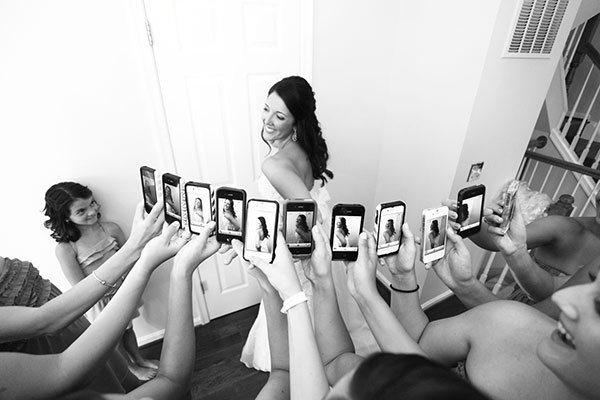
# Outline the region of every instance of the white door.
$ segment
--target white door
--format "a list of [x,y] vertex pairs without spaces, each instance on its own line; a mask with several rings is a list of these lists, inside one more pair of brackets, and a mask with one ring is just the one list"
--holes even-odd
[[[215,186],[230,185],[246,189],[249,198],[258,196],[255,181],[259,176],[261,162],[268,149],[260,137],[260,112],[269,87],[284,76],[301,75],[309,79],[312,65],[312,0],[145,0],[147,17],[151,28],[154,52],[168,129],[168,134],[177,173],[185,179],[209,183]],[[198,278],[202,280],[209,320],[258,303],[260,299],[258,286],[237,261],[225,267],[219,254],[200,267]]]

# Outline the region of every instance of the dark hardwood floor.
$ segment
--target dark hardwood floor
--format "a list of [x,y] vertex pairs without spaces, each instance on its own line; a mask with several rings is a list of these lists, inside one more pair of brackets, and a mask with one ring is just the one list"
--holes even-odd
[[[268,374],[248,368],[239,361],[240,355],[246,338],[259,309],[257,305],[220,318],[214,319],[209,324],[196,327],[196,363],[190,391],[186,399],[199,400],[249,400],[254,399],[268,378]],[[427,310],[426,313],[431,320],[443,318],[458,314],[466,309],[455,296],[453,296]],[[142,353],[145,357],[159,359],[162,346],[162,340],[143,347]]]

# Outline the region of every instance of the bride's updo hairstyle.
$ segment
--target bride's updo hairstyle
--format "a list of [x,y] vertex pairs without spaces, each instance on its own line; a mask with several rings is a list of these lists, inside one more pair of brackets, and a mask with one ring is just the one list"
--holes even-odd
[[323,185],[327,180],[327,178],[332,179],[334,175],[327,167],[327,161],[329,157],[327,146],[321,130],[319,122],[315,114],[316,106],[316,102],[312,88],[308,82],[303,78],[299,76],[291,76],[283,79],[272,86],[268,92],[269,95],[274,92],[282,99],[288,109],[294,117],[296,129],[297,141],[301,146],[308,156],[311,164],[314,179],[321,179]]

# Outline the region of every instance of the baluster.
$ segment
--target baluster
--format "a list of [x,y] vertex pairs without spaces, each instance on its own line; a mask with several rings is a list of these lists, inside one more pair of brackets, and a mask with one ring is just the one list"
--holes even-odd
[[589,140],[588,144],[587,145],[583,151],[581,157],[579,158],[579,162],[583,165],[584,162],[588,155],[592,145],[596,137],[600,127],[600,123],[596,123],[596,126],[592,135]]
[[590,117],[591,110],[595,104],[598,95],[600,91],[600,86],[599,84],[590,103],[586,111],[585,117],[584,118],[579,128],[577,133],[573,139],[573,140],[570,147],[574,152],[579,139],[580,139],[587,122],[589,119],[589,115]]
[[[553,200],[554,199],[557,197],[559,191],[562,186],[563,183],[566,176],[569,171],[567,170],[565,170],[555,191],[553,195],[551,196]],[[544,191],[540,189],[540,191],[541,191],[543,192]]]
[[497,253],[495,252],[487,252],[489,253],[489,257],[485,267],[479,278],[479,281],[485,284],[488,278],[488,275],[492,265]]
[[508,265],[505,265],[497,281],[492,290],[492,294],[497,294],[502,287],[502,285],[507,274],[509,270],[509,269]]
[[592,65],[589,71],[585,80],[582,88],[578,96],[569,118],[566,123],[565,123],[561,132],[561,137],[566,139],[566,135],[571,125],[572,121],[572,120],[580,102],[584,91],[587,85],[592,72],[594,68],[594,64],[592,62]]
[[[533,169],[530,176],[528,182],[528,184],[531,188],[531,185],[533,178],[534,177],[537,170],[537,168],[540,163],[537,161],[535,161],[535,163],[533,167]],[[552,168],[552,166],[549,167]]]
[[584,32],[587,21],[586,22],[580,25],[576,30],[576,34],[572,35],[573,37],[577,35],[577,39],[574,44],[572,43],[569,44],[569,52],[570,52],[567,63],[564,67],[565,72],[565,76],[566,76],[570,68],[571,64],[572,61],[576,52],[577,47]]
[[[600,180],[599,180],[594,187],[591,193],[582,207],[581,214],[580,212],[579,216],[583,216],[583,215],[587,209],[587,208],[591,202],[595,207],[595,200],[596,194],[600,185]],[[594,202],[591,201],[594,200]]]

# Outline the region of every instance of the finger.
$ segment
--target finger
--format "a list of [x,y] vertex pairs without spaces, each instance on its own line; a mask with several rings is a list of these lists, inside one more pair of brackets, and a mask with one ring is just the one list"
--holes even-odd
[[278,255],[284,256],[288,256],[291,257],[291,254],[289,250],[285,241],[285,238],[282,232],[278,230],[276,246],[275,253],[277,258]]
[[[238,254],[234,251],[231,248],[226,254],[225,252],[223,262],[226,266],[227,265],[231,264],[236,257],[238,257]],[[244,259],[241,257],[240,255],[240,259]]]
[[458,213],[454,211],[450,210],[449,211],[448,216],[449,222],[453,222],[457,220],[458,218]]
[[454,211],[458,210],[458,205],[456,201],[451,199],[444,199],[446,200],[442,200],[441,204],[448,207],[449,209]]
[[251,264],[259,269],[268,276],[267,271],[271,265],[267,262],[266,261],[254,256],[250,256],[249,259]]
[[367,232],[368,238],[367,236],[368,253],[370,258],[373,259],[377,258],[377,246],[375,238],[373,234],[374,233]]
[[204,245],[207,241],[216,224],[215,223],[214,221],[210,221],[204,225],[200,230],[200,232],[196,240],[197,240]]
[[179,222],[175,221],[170,224],[163,227],[162,236],[168,241],[170,241],[177,233],[179,229]]
[[318,225],[313,226],[312,230],[313,236],[313,240],[315,244],[315,250],[323,250],[327,252],[327,253],[331,253],[331,249],[329,243],[329,242],[321,225],[317,224]]
[[164,216],[162,212],[163,210],[163,200],[159,199],[155,205],[152,208],[148,216],[152,221],[156,220],[162,215],[164,219]]
[[141,220],[143,220],[144,214],[144,203],[143,201],[139,201],[141,202],[137,203],[134,215],[134,221]]
[[455,231],[459,231],[461,227],[461,224],[448,220],[448,225]]
[[[224,254],[228,252],[228,251],[232,249],[232,245],[226,244],[222,244],[219,250],[220,255],[221,254]],[[238,239],[233,239],[236,240]]]
[[358,251],[357,262],[362,263],[360,264],[365,264],[369,262],[369,251],[368,236],[367,232],[361,232],[358,239]]
[[240,257],[242,257],[243,251],[243,243],[237,239],[233,239],[230,247],[234,249],[232,250]]
[[459,235],[455,233],[453,229],[447,229],[447,236],[450,241],[454,245],[456,246],[457,243],[462,243],[462,239]]

